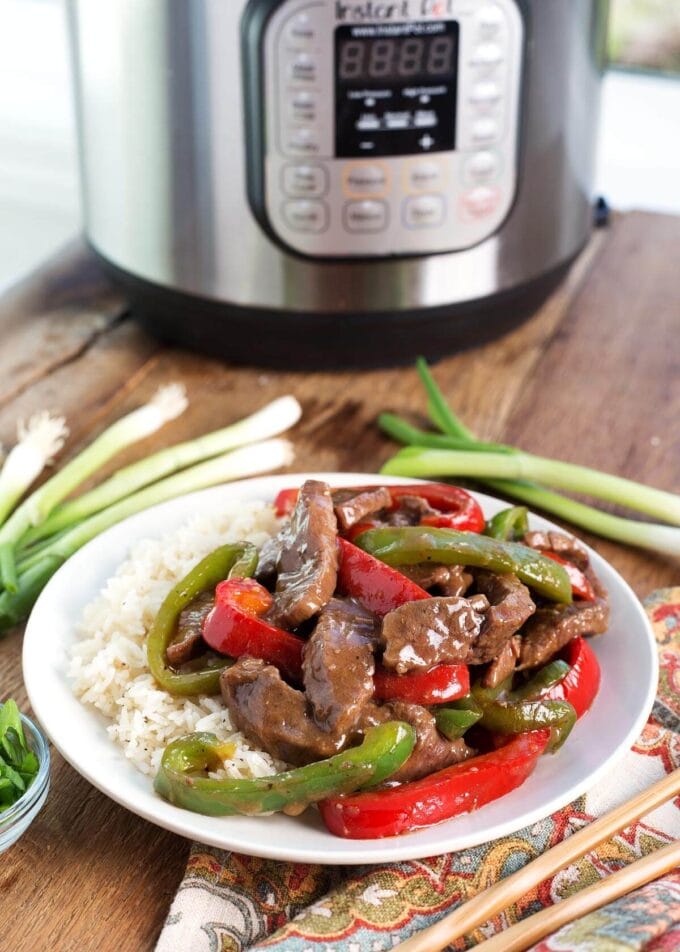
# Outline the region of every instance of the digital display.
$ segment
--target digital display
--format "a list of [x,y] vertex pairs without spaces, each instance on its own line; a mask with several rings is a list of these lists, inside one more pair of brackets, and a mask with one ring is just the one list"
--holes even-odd
[[430,37],[405,37],[397,39],[349,39],[342,42],[339,49],[338,77],[341,81],[356,80],[362,81],[425,78],[438,79],[451,77],[456,53],[456,41],[452,35]]
[[336,30],[335,53],[336,99],[336,156],[343,157],[403,155],[454,150],[455,144],[459,27],[456,21],[431,20],[422,22],[343,26]]

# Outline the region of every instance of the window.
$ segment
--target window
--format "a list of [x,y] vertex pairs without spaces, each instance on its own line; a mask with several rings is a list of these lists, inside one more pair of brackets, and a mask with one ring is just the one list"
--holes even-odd
[[616,65],[660,71],[680,73],[680,3],[675,0],[611,0],[610,45],[610,59]]

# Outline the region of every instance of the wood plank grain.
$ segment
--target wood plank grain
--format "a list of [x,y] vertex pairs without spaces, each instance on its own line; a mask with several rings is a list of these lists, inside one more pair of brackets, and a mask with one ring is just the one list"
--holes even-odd
[[[679,220],[653,216],[617,216],[611,229],[598,234],[560,289],[531,320],[501,340],[442,360],[435,373],[452,403],[468,424],[485,437],[513,439],[530,449],[607,467],[677,489],[677,352],[664,343],[678,333],[678,283],[672,261],[678,261]],[[149,397],[158,385],[177,379],[185,384],[192,404],[185,415],[111,463],[111,469],[153,449],[229,423],[283,393],[294,392],[304,405],[304,418],[292,434],[298,455],[292,470],[376,470],[396,447],[375,428],[376,414],[387,409],[418,416],[426,409],[422,390],[413,369],[361,373],[281,373],[238,367],[157,345],[130,321],[120,321],[121,301],[78,255],[56,267],[60,280],[48,274],[9,301],[0,302],[3,362],[11,372],[0,383],[0,439],[11,440],[16,418],[48,406],[68,415],[72,434],[63,456],[64,460],[111,421]],[[0,935],[18,935],[12,950],[42,948],[57,941],[60,950],[151,950],[184,867],[187,843],[130,815],[88,785],[56,754],[49,802],[27,835],[4,857],[0,870]],[[599,542],[597,546],[643,592],[677,578],[677,569],[653,558]],[[25,703],[20,667],[21,631],[14,631],[1,643],[0,696],[13,695]],[[646,452],[653,436],[663,441]]]
[[126,308],[124,298],[114,290],[82,243],[78,241],[69,245],[46,263],[37,276],[31,275],[8,292],[0,302],[0,339],[2,343],[2,373],[0,377],[0,407],[56,369],[76,359],[99,336],[120,319]]
[[[677,272],[680,259],[680,219],[640,213],[624,216],[616,225],[592,275],[576,294],[563,320],[524,387],[502,434],[503,438],[538,454],[577,462],[669,490],[680,491],[680,279]],[[678,584],[679,564],[584,534],[588,541],[620,570],[641,596],[661,585]]]

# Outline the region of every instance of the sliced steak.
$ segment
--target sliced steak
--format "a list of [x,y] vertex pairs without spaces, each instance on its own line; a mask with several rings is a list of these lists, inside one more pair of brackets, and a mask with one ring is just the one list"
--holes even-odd
[[435,597],[407,603],[386,615],[383,621],[381,640],[384,647],[383,664],[401,674],[420,669],[428,669],[439,663],[459,663],[467,660],[485,622],[483,613],[490,606],[485,595],[478,595],[470,599],[459,597]]
[[482,679],[482,687],[489,689],[496,688],[514,673],[521,648],[521,638],[515,634],[504,646],[499,654],[489,665]]
[[258,659],[243,657],[220,676],[222,694],[233,724],[250,741],[276,758],[294,765],[301,765],[331,756],[343,747],[329,732],[321,731],[310,715],[305,695],[286,684],[281,678],[278,669]]
[[337,552],[337,526],[329,485],[309,479],[302,487],[288,526],[283,530],[281,550],[278,559],[278,574],[273,608],[268,615],[273,623],[283,627],[294,628],[317,613],[331,598],[336,587],[338,559]]
[[437,594],[448,596],[463,596],[472,583],[474,577],[462,566],[454,565],[450,566],[430,563],[421,563],[416,565],[399,567],[399,571],[421,587],[427,590],[435,590]]
[[183,610],[179,617],[177,628],[176,639],[167,647],[167,657],[170,664],[176,667],[192,660],[199,651],[200,647],[204,644],[202,636],[203,623],[214,605],[216,599],[213,592],[205,592],[200,595]]
[[283,528],[279,533],[266,541],[258,552],[258,563],[255,575],[256,579],[263,584],[273,587],[275,582],[278,569],[278,563],[282,547],[285,537],[285,531]]
[[576,636],[601,634],[607,630],[609,618],[609,606],[606,598],[598,594],[596,601],[578,601],[568,605],[552,605],[539,608],[524,628],[519,661],[518,670],[542,666]]
[[583,571],[589,567],[589,554],[583,543],[574,537],[559,531],[551,530],[549,531],[533,531],[525,534],[523,541],[525,545],[540,551],[552,551],[575,564]]
[[354,490],[336,490],[332,495],[336,515],[340,529],[347,530],[361,521],[368,516],[378,512],[391,506],[391,496],[387,489],[383,487],[358,492]]
[[450,741],[442,736],[437,729],[434,716],[425,708],[420,705],[394,701],[380,706],[373,704],[366,707],[362,718],[361,727],[364,732],[377,724],[393,720],[400,720],[411,724],[416,730],[416,744],[410,757],[396,773],[391,776],[388,780],[403,782],[417,779],[458,762],[468,759],[475,752],[461,739]]
[[356,726],[363,708],[373,695],[374,653],[379,627],[378,619],[354,600],[334,598],[322,609],[315,628],[304,648],[303,679],[306,693],[312,709],[315,722],[322,731],[344,736]]
[[424,516],[439,515],[438,511],[430,506],[426,500],[418,496],[405,494],[398,497],[398,508],[388,513],[386,520],[386,524],[399,527],[418,525]]
[[497,574],[482,570],[475,572],[476,589],[487,598],[489,603],[479,635],[472,646],[467,660],[469,664],[483,664],[493,661],[500,653],[510,639],[536,610],[528,588],[513,574]]

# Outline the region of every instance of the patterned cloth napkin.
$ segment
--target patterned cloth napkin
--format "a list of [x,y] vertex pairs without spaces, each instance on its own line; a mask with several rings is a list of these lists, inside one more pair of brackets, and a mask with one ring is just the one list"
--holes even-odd
[[[656,592],[645,603],[659,643],[661,670],[657,699],[646,728],[630,752],[589,793],[550,817],[503,839],[458,853],[405,863],[340,868],[270,861],[193,845],[184,877],[160,937],[156,952],[233,952],[263,950],[299,952],[381,952],[423,929],[502,877],[512,873],[539,854],[680,765],[680,587]],[[534,952],[669,952],[680,949],[680,869],[667,876],[567,926],[534,947]],[[680,837],[680,800],[668,803],[528,893],[520,902],[452,946],[456,950],[469,948],[527,916],[566,897],[640,857]]]

